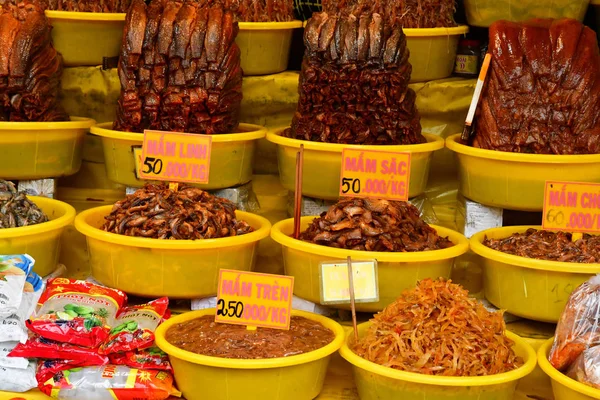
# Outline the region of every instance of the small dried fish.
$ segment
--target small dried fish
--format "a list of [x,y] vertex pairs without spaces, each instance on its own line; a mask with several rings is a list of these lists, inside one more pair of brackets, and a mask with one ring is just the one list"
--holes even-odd
[[11,181],[0,180],[0,229],[7,228],[11,228],[27,226],[47,222],[48,218],[40,208],[35,205],[32,201],[28,199],[25,192],[19,192]]
[[165,183],[159,184],[148,184],[122,200],[115,203],[102,228],[104,231],[130,236],[164,239],[184,239],[188,240],[218,238],[242,235],[255,230],[244,221],[237,220],[235,214],[236,206],[228,200],[214,196],[198,188],[181,185],[178,191],[172,191]]
[[404,202],[373,199],[344,198],[332,206],[318,218],[316,218],[306,230],[300,234],[300,239],[322,245],[332,247],[359,250],[387,252],[412,252],[434,250],[446,248],[453,246],[451,241],[438,235],[436,231],[420,218],[420,214],[417,208],[410,203]]

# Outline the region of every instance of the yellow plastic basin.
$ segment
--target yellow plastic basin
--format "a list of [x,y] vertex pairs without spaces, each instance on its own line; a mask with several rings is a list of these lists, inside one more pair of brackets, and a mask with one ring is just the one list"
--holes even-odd
[[457,49],[460,36],[466,34],[469,30],[468,26],[463,25],[449,28],[409,28],[403,30],[407,38],[407,46],[410,52],[410,56],[409,61],[412,66],[411,82],[422,82],[446,78],[452,75],[454,68]]
[[550,18],[554,19],[563,18],[572,18],[583,21],[588,6],[589,0],[554,0],[550,1],[530,0],[464,0],[464,5],[468,23],[469,25],[481,27],[488,27],[494,22],[500,20],[507,20],[515,22],[524,21],[533,18]]
[[318,396],[323,386],[331,354],[337,351],[344,341],[344,329],[336,322],[323,316],[296,310],[291,311],[293,316],[300,316],[319,322],[335,333],[334,341],[319,349],[308,353],[281,358],[254,360],[242,360],[222,358],[200,355],[177,348],[166,341],[165,334],[171,326],[207,315],[214,315],[215,308],[186,313],[172,318],[159,326],[155,333],[157,346],[169,355],[174,372],[177,385],[187,400],[268,400],[311,400]]
[[245,212],[237,211],[237,218],[248,222],[256,231],[240,236],[224,238],[200,240],[166,240],[132,237],[106,232],[100,229],[104,221],[104,217],[110,213],[112,206],[102,206],[83,211],[75,218],[75,228],[86,236],[90,257],[90,263],[92,274],[96,280],[105,285],[122,290],[130,294],[146,297],[200,298],[216,295],[219,269],[226,269],[251,271],[254,265],[259,241],[269,235],[271,225],[265,218]]
[[46,276],[55,270],[59,261],[61,235],[66,227],[72,223],[75,217],[75,209],[66,203],[44,197],[28,196],[48,217],[49,221],[44,223],[23,227],[0,229],[0,254],[28,254],[35,259],[34,271],[41,276]]
[[[324,261],[343,260],[350,256],[355,260],[365,260],[374,259],[378,260],[379,302],[375,303],[357,303],[355,308],[359,311],[372,312],[379,311],[392,302],[400,295],[402,291],[415,286],[418,281],[427,278],[450,277],[454,259],[468,251],[468,240],[459,233],[443,227],[433,226],[440,236],[447,237],[456,245],[447,249],[423,252],[398,253],[386,252],[373,252],[339,249],[315,244],[295,239],[290,236],[293,232],[293,219],[287,219],[277,223],[272,227],[271,234],[272,239],[282,245],[284,266],[286,275],[294,276],[294,294],[315,303],[320,303],[320,263]],[[305,230],[315,217],[309,216],[301,218],[301,229]],[[341,308],[348,308],[350,305],[335,305]]]
[[[252,168],[254,157],[254,151],[257,140],[265,137],[266,129],[257,125],[241,123],[238,129],[240,133],[212,135],[212,146],[210,163],[209,184],[196,185],[205,190],[211,190],[227,188],[247,183],[252,179]],[[143,139],[143,133],[124,132],[112,130],[112,122],[95,125],[91,128],[91,132],[96,135],[101,136],[108,178],[114,182],[131,187],[143,187],[144,181],[137,178],[136,167],[136,157],[141,163],[141,154]]]
[[485,205],[514,210],[531,211],[542,211],[545,184],[546,180],[585,182],[600,182],[600,154],[582,155],[548,155],[515,153],[490,150],[476,148],[459,143],[460,134],[446,138],[446,146],[456,154],[459,172],[459,190],[465,197]]
[[587,264],[562,262],[532,259],[503,253],[489,248],[482,244],[486,237],[493,239],[507,238],[514,233],[521,233],[530,228],[541,229],[541,226],[515,226],[511,227],[495,228],[479,232],[470,238],[471,250],[483,258],[483,268],[485,295],[488,300],[499,308],[507,310],[511,314],[538,321],[556,323],[562,312],[572,291],[591,277],[600,272],[600,264]]
[[[348,336],[340,351],[341,356],[352,364],[356,386],[361,400],[387,400],[408,399],[431,400],[513,400],[515,390],[519,380],[532,372],[536,365],[536,354],[532,347],[525,342],[522,338],[510,332],[506,332],[507,336],[515,342],[514,349],[515,353],[524,359],[525,364],[519,368],[505,373],[487,376],[475,377],[451,377],[433,376],[397,370],[368,361],[355,354],[349,347],[354,342],[353,335]],[[367,322],[358,326],[359,337],[364,337],[371,323]]]
[[339,196],[342,149],[348,148],[394,152],[411,152],[411,159],[409,193],[410,198],[417,196],[424,192],[427,185],[433,152],[444,148],[444,140],[438,136],[430,134],[424,134],[428,143],[411,145],[350,145],[307,141],[288,138],[282,136],[284,129],[278,129],[267,134],[267,140],[277,145],[277,150],[280,180],[283,186],[292,193],[295,189],[295,175],[296,155],[302,143],[304,147],[304,157],[302,195],[310,197],[329,200],[337,200]]
[[114,57],[119,56],[126,13],[101,13],[58,11],[48,10],[44,11],[52,26],[52,38],[55,49],[62,54],[64,64],[69,67],[102,65],[103,57]]
[[2,151],[0,158],[0,171],[3,179],[26,180],[48,178],[55,178],[74,174],[80,169],[82,158],[82,149],[85,133],[95,122],[88,118],[71,117],[71,121],[59,122],[0,122],[0,147]]
[[565,375],[553,367],[548,360],[548,356],[552,345],[554,341],[553,337],[544,343],[539,349],[537,353],[538,362],[541,369],[550,377],[552,385],[552,389],[554,396],[554,400],[585,400],[600,399],[600,390],[576,381]]
[[302,21],[295,20],[287,22],[239,22],[239,32],[237,36],[236,41],[241,51],[241,66],[245,76],[249,76],[273,74],[279,73],[287,70],[288,63],[292,39],[294,29],[302,27]]

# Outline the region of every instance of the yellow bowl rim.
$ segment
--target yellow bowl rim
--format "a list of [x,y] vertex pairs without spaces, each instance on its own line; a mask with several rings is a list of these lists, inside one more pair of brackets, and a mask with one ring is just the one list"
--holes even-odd
[[14,122],[6,121],[0,122],[0,133],[4,130],[33,130],[37,131],[42,130],[89,129],[97,122],[90,118],[71,116],[71,121],[47,122]]
[[87,223],[86,220],[90,215],[101,214],[105,216],[109,214],[113,207],[112,205],[108,205],[93,208],[83,211],[76,216],[74,223],[76,229],[88,238],[123,246],[158,249],[177,250],[203,250],[244,245],[256,242],[268,237],[271,226],[270,222],[265,218],[255,214],[236,210],[236,216],[240,219],[245,221],[255,228],[254,232],[248,233],[243,235],[223,238],[191,240],[165,240],[150,238],[131,237],[114,233],[106,232]]
[[[345,260],[349,256],[356,260],[363,260],[376,259],[380,262],[394,262],[398,263],[438,261],[448,259],[455,258],[467,252],[469,248],[469,243],[466,237],[459,233],[450,229],[434,225],[429,225],[436,230],[440,236],[447,236],[455,245],[449,248],[437,250],[418,252],[375,252],[341,249],[324,246],[306,242],[298,239],[295,239],[283,233],[282,228],[285,225],[293,225],[293,217],[276,223],[271,230],[271,238],[276,242],[284,246],[295,250],[317,255]],[[301,218],[301,226],[304,226],[305,222],[309,223],[319,216],[306,216]]]
[[288,367],[320,360],[338,351],[344,342],[345,336],[345,332],[342,326],[335,321],[326,317],[316,314],[298,310],[292,310],[290,315],[304,317],[320,323],[334,332],[335,336],[334,340],[325,346],[316,350],[306,353],[287,357],[266,359],[231,359],[201,355],[177,348],[166,341],[165,336],[166,331],[175,324],[198,318],[205,315],[214,315],[215,308],[187,312],[169,319],[158,327],[155,333],[156,345],[170,356],[192,363],[212,367],[239,369],[264,369]]
[[478,232],[470,238],[470,247],[473,252],[485,258],[490,260],[521,267],[546,271],[557,272],[579,273],[592,274],[600,273],[600,263],[575,263],[534,259],[524,257],[505,253],[489,248],[483,244],[485,236],[491,233],[500,234],[504,237],[508,237],[515,233],[521,233],[530,228],[541,230],[543,226],[511,226],[509,227],[493,228]]
[[292,20],[294,21],[270,22],[244,22],[242,21],[238,22],[239,30],[242,31],[265,30],[286,30],[298,28],[301,28],[303,23],[299,20]]
[[551,347],[554,341],[554,336],[544,342],[537,351],[537,360],[540,367],[545,374],[552,380],[559,384],[582,394],[596,399],[600,399],[600,389],[597,389],[574,380],[560,372],[551,365],[547,358]]
[[[212,141],[214,143],[234,142],[255,140],[260,139],[265,137],[267,130],[265,127],[258,125],[246,123],[240,123],[238,128],[246,131],[239,133],[219,134],[211,135]],[[94,125],[90,128],[90,132],[95,135],[106,138],[143,142],[143,133],[118,131],[107,128],[112,126],[113,122],[105,122]]]
[[317,142],[282,137],[283,131],[288,128],[277,128],[267,133],[266,138],[268,141],[279,145],[295,148],[300,148],[300,145],[304,145],[305,150],[311,150],[342,153],[343,148],[362,150],[373,150],[416,153],[437,151],[444,148],[444,139],[438,135],[426,133],[422,133],[428,143],[407,145],[358,145],[331,143]]
[[469,25],[460,25],[455,27],[449,27],[427,28],[404,28],[403,30],[407,38],[408,39],[414,37],[428,37],[445,36],[449,36],[465,34],[469,32]]
[[72,206],[62,201],[45,197],[37,196],[27,196],[28,198],[42,209],[45,205],[59,208],[64,211],[64,215],[58,218],[42,223],[34,225],[21,227],[0,229],[0,239],[20,237],[25,236],[38,235],[63,228],[72,223],[75,218],[76,212]]
[[46,10],[45,13],[46,17],[50,19],[74,20],[89,21],[125,21],[126,13],[105,13],[83,12],[62,11],[50,10]]
[[542,164],[540,163],[559,164],[577,164],[600,163],[600,154],[568,155],[526,154],[491,150],[476,148],[462,144],[458,142],[461,134],[455,134],[446,138],[446,147],[456,153],[474,157],[503,161]]
[[[515,381],[524,377],[531,373],[535,368],[537,362],[535,350],[521,337],[509,331],[504,331],[507,337],[525,348],[527,354],[527,358],[524,365],[514,370],[499,374],[486,376],[468,377],[458,377],[434,376],[398,370],[376,364],[361,357],[356,354],[349,348],[348,343],[353,339],[353,335],[348,334],[340,350],[340,355],[355,367],[360,368],[372,373],[389,378],[412,383],[417,383],[430,385],[459,387],[472,386],[484,386],[501,384]],[[367,329],[371,322],[366,322],[359,325],[359,330]]]

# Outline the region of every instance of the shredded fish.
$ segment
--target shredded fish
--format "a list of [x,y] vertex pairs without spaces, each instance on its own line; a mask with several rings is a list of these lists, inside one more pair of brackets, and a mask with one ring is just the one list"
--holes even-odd
[[502,312],[490,312],[477,300],[469,298],[466,290],[450,281],[425,279],[418,284],[416,288],[404,292],[397,300],[375,316],[367,333],[354,347],[354,352],[365,359],[383,366],[405,371],[430,375],[453,376],[482,376],[507,372],[523,365],[523,360],[515,354],[512,348],[514,342],[504,335],[505,325]]

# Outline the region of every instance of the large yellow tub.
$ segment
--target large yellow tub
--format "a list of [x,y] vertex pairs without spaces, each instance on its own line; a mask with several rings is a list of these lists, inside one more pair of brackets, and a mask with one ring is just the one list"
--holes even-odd
[[304,147],[304,157],[302,195],[310,197],[329,200],[337,200],[339,197],[342,156],[342,150],[346,148],[395,152],[411,152],[411,157],[409,193],[410,198],[417,196],[424,192],[428,182],[430,166],[434,151],[444,148],[444,140],[438,136],[430,134],[424,134],[428,143],[411,145],[391,145],[387,146],[367,145],[351,145],[315,142],[293,139],[282,136],[284,129],[278,129],[267,134],[267,140],[277,145],[277,150],[280,180],[283,186],[288,190],[293,192],[295,188],[295,173],[296,155],[302,143]]
[[541,369],[550,377],[552,385],[552,389],[554,396],[554,400],[587,400],[600,399],[600,390],[576,381],[565,375],[553,367],[548,360],[548,356],[555,338],[551,338],[540,347],[537,353],[538,362]]
[[81,166],[83,141],[87,131],[95,122],[88,118],[71,117],[71,121],[59,122],[0,122],[0,147],[2,151],[0,158],[1,179],[28,180],[32,179],[55,178],[75,174]]
[[459,172],[459,190],[465,197],[485,205],[514,210],[531,211],[542,211],[545,186],[546,180],[585,182],[600,182],[600,154],[582,155],[548,155],[513,153],[476,148],[459,143],[460,133],[446,138],[446,146],[456,154]]
[[52,26],[52,38],[54,46],[62,55],[65,66],[71,67],[82,66],[93,66],[102,65],[104,57],[118,57],[120,50],[126,13],[102,13],[59,11],[48,10],[44,11]]
[[410,56],[409,61],[412,66],[411,82],[423,82],[446,78],[452,75],[454,69],[458,43],[461,35],[468,33],[469,29],[465,24],[460,26],[448,28],[411,28],[404,29],[407,41],[407,46],[410,52]]
[[241,51],[241,66],[245,76],[249,76],[275,74],[287,70],[288,63],[294,29],[302,27],[302,21],[295,20],[287,22],[238,22],[239,32],[237,36],[236,41]]
[[[418,281],[427,278],[450,277],[453,264],[455,258],[467,252],[468,248],[468,240],[459,233],[443,227],[433,226],[440,236],[447,237],[456,245],[451,248],[433,251],[396,253],[388,252],[373,252],[339,249],[310,243],[292,238],[293,228],[293,219],[287,219],[274,225],[271,231],[271,238],[282,245],[284,266],[286,275],[294,276],[294,294],[300,297],[315,303],[320,303],[320,263],[324,261],[343,260],[350,256],[355,260],[365,260],[374,259],[378,260],[379,302],[375,303],[356,303],[357,311],[372,312],[379,311],[392,302],[400,295],[402,291],[415,286]],[[301,230],[305,230],[315,217],[310,216],[301,218]],[[338,305],[335,307],[348,308],[350,305]]]
[[0,254],[28,254],[35,259],[34,272],[43,277],[49,274],[55,270],[59,260],[61,236],[66,227],[72,223],[75,217],[75,209],[66,203],[44,197],[28,196],[48,217],[49,221],[44,223],[23,227],[0,229]]
[[[357,355],[350,348],[354,342],[353,335],[348,336],[340,351],[341,356],[352,364],[356,386],[361,400],[398,400],[402,399],[437,400],[513,400],[516,387],[520,379],[531,373],[536,365],[536,354],[532,347],[518,336],[510,332],[505,334],[516,343],[513,348],[516,354],[524,359],[525,364],[519,368],[505,373],[488,376],[474,377],[451,377],[433,376],[396,370],[368,361]],[[359,337],[363,337],[372,323],[368,322],[358,325]]]
[[523,21],[534,18],[549,18],[553,19],[564,18],[572,18],[583,21],[588,6],[589,0],[554,0],[550,1],[546,0],[464,0],[464,5],[468,23],[469,25],[481,27],[488,27],[494,22],[500,20],[507,20],[515,22]]
[[269,235],[271,225],[265,218],[237,210],[236,217],[247,222],[256,230],[251,233],[233,237],[199,240],[166,240],[132,237],[106,232],[100,229],[104,221],[104,217],[110,213],[112,206],[103,206],[84,211],[75,218],[75,228],[86,236],[89,251],[91,271],[95,279],[104,285],[121,290],[127,293],[144,297],[159,297],[163,296],[192,299],[213,296],[217,293],[218,275],[219,269],[227,269],[251,271],[254,265],[259,241]]
[[490,302],[499,308],[506,310],[510,313],[524,318],[553,323],[557,322],[565,306],[572,291],[591,277],[600,272],[600,264],[589,264],[562,262],[532,259],[508,254],[489,248],[483,244],[484,238],[497,239],[506,238],[515,233],[524,233],[528,228],[542,229],[542,226],[517,226],[513,227],[494,228],[480,232],[470,238],[471,250],[483,258],[483,268],[485,295]]
[[200,355],[177,348],[166,341],[165,336],[168,329],[177,324],[207,315],[214,315],[216,309],[207,309],[183,314],[170,319],[158,327],[155,334],[157,346],[169,355],[178,387],[187,400],[268,400],[311,400],[318,396],[323,386],[331,354],[337,351],[344,341],[344,330],[337,322],[322,316],[293,309],[292,316],[300,316],[319,322],[335,333],[334,341],[319,349],[308,353],[281,358],[249,360],[242,360],[222,358]]
[[[227,188],[247,183],[252,179],[252,168],[254,157],[254,151],[257,140],[263,138],[266,134],[266,129],[257,125],[241,123],[238,129],[239,133],[212,135],[212,146],[210,163],[209,184],[195,185],[205,190],[213,190]],[[130,187],[143,187],[144,181],[137,178],[136,163],[138,169],[141,161],[143,134],[131,132],[124,132],[112,130],[112,122],[95,125],[91,129],[92,133],[101,137],[108,177],[111,181]]]

